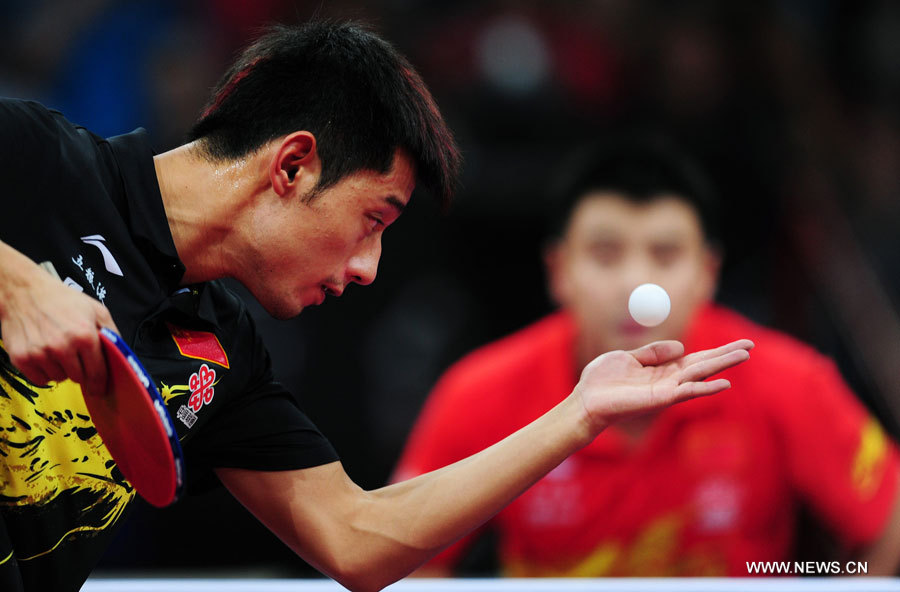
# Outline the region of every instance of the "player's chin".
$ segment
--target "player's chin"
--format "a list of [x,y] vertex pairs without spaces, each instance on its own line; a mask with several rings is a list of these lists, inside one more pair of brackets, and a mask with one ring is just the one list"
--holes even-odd
[[273,308],[264,306],[267,312],[274,318],[278,320],[288,320],[293,318],[300,314],[305,307],[277,307]]
[[611,342],[615,343],[615,349],[619,349],[627,351],[637,348],[657,340],[655,337],[655,332],[648,328],[640,326],[635,323],[623,323],[617,326],[613,332]]
[[302,299],[297,296],[292,298],[269,298],[265,300],[258,298],[260,303],[269,315],[279,320],[287,320],[297,316],[309,305]]

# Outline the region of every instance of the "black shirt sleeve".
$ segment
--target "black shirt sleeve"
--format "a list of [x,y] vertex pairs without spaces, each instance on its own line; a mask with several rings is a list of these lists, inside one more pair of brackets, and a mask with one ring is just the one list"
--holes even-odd
[[47,197],[47,187],[53,171],[59,167],[59,145],[57,125],[51,112],[35,103],[12,99],[0,98],[0,173],[3,185],[3,195],[0,199],[0,238],[10,235],[25,220],[32,219]]
[[207,488],[215,484],[211,479],[211,469],[228,467],[267,471],[302,469],[337,461],[338,455],[328,441],[299,409],[292,397],[281,385],[273,382],[260,388],[252,402],[246,405],[238,405],[217,416],[214,425],[207,426],[203,434],[193,440],[185,449],[189,489],[193,492]]
[[[205,489],[216,484],[211,471],[216,468],[239,468],[267,471],[302,469],[333,462],[339,458],[333,447],[300,408],[297,400],[284,386],[274,380],[270,357],[245,306],[241,302],[239,326],[235,334],[240,340],[242,350],[251,342],[253,351],[242,357],[250,362],[251,375],[244,389],[219,409],[214,417],[185,446],[189,491]],[[229,290],[229,297],[236,298]]]

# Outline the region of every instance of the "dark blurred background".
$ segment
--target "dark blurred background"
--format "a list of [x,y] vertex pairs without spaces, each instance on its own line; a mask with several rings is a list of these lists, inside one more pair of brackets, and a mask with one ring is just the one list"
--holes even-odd
[[[417,195],[406,214],[387,232],[378,280],[285,323],[271,319],[247,296],[272,351],[276,372],[339,451],[349,474],[366,489],[384,484],[422,402],[441,371],[467,351],[531,322],[551,309],[540,264],[548,175],[575,144],[624,129],[657,129],[672,135],[711,172],[724,206],[726,260],[718,298],[756,320],[797,335],[835,358],[860,396],[896,437],[900,415],[900,68],[900,3],[890,0],[684,0],[550,0],[428,2],[421,0],[287,2],[283,0],[3,0],[0,4],[0,94],[40,100],[101,135],[114,135],[145,126],[159,153],[178,145],[230,58],[267,21],[300,22],[314,16],[358,19],[369,23],[407,55],[431,87],[465,154],[464,182],[451,211],[443,216],[429,195]],[[316,575],[221,490],[187,499],[164,511],[139,506],[100,567],[107,572],[181,573],[216,572],[287,576]]]

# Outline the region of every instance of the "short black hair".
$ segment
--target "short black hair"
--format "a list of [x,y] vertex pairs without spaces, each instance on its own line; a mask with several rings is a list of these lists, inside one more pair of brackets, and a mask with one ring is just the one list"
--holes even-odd
[[350,174],[365,169],[384,174],[390,169],[396,149],[405,149],[414,163],[417,182],[438,196],[446,207],[457,182],[461,160],[458,148],[424,82],[405,57],[384,40],[360,24],[352,22],[315,21],[295,26],[274,24],[242,52],[216,86],[205,109],[188,134],[188,141],[201,140],[200,149],[211,161],[237,159],[255,151],[268,142],[301,129],[314,133],[323,168],[316,190],[327,188]]
[[663,195],[675,196],[690,205],[698,215],[706,241],[714,245],[720,244],[720,217],[719,204],[710,180],[696,161],[670,139],[658,134],[618,135],[606,141],[594,142],[578,148],[567,157],[557,173],[549,192],[551,203],[548,233],[551,240],[559,239],[565,232],[574,209],[589,194],[599,192],[612,192],[632,202],[648,202]]

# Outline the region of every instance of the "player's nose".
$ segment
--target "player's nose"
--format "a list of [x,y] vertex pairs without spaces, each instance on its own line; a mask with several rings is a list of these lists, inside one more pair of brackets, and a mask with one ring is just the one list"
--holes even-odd
[[658,283],[657,275],[654,271],[652,266],[639,258],[632,258],[623,266],[621,276],[621,288],[624,294],[628,295],[636,286],[647,283]]
[[365,246],[352,256],[348,264],[347,271],[347,283],[353,282],[363,285],[370,285],[375,279],[381,252],[381,245],[380,238],[369,245]]

